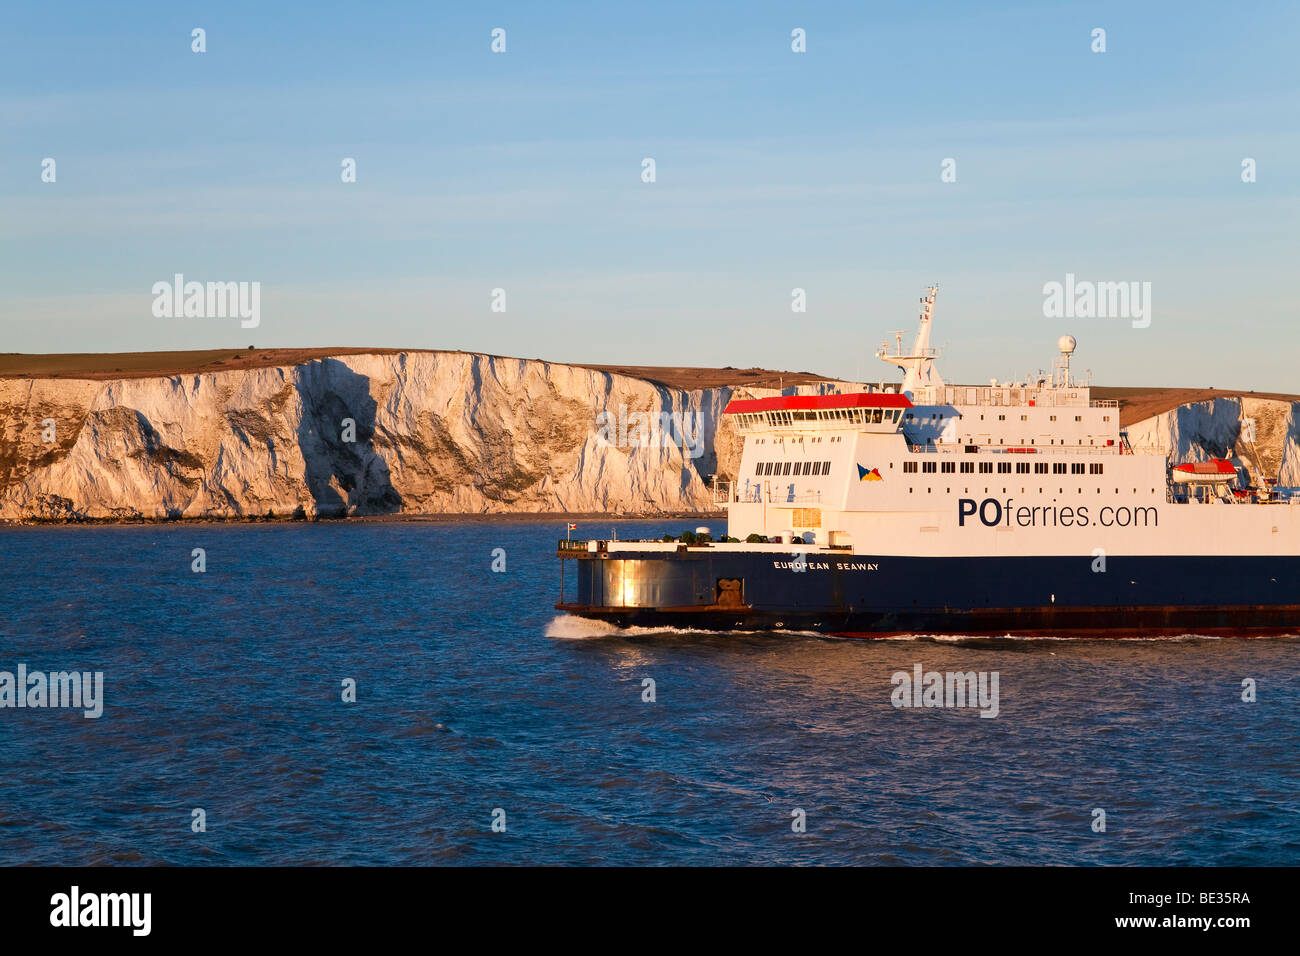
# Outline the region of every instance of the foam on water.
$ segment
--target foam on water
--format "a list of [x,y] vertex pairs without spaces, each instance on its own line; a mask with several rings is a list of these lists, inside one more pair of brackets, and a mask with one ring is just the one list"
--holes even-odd
[[766,631],[728,630],[708,630],[695,628],[626,626],[621,626],[608,622],[563,614],[551,619],[544,632],[545,637],[567,640],[580,640],[609,637],[631,637],[653,635],[725,636],[729,635],[828,638],[833,636],[818,632],[795,630]]
[[1077,643],[1082,641],[1153,642],[1176,643],[1222,640],[1220,636],[1189,633],[1180,635],[1127,635],[1120,637],[1083,638],[1072,636],[1006,634],[1002,635],[942,634],[924,633],[883,635],[879,637],[847,637],[819,632],[798,630],[760,631],[728,630],[722,631],[672,627],[619,626],[610,622],[562,614],[549,621],[544,633],[546,637],[564,640],[582,640],[613,637],[636,637],[654,635],[691,635],[708,636],[741,635],[760,637],[808,637],[828,640],[857,642],[862,640],[899,642],[922,641],[959,645],[971,642],[1004,641],[1027,642],[1058,642]]
[[613,636],[623,633],[623,629],[612,623],[565,614],[561,614],[552,619],[547,625],[544,633],[546,637],[567,640],[582,640]]

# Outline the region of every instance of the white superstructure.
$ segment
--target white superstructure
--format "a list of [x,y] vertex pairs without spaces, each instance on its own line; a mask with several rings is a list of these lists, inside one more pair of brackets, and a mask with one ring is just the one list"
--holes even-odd
[[882,386],[849,395],[793,396],[733,401],[728,407],[746,441],[736,480],[719,485],[719,500],[727,505],[729,534],[744,541],[750,534],[861,553],[935,556],[1109,554],[1174,555],[1300,555],[1300,506],[1235,492],[1217,475],[1200,486],[1173,481],[1164,455],[1134,453],[1122,439],[1118,402],[1097,400],[1069,374],[1075,338],[1062,335],[1053,372],[1019,381],[992,381],[983,385],[949,385],[939,376],[930,342],[936,287],[925,296],[916,339],[910,351],[881,349],[877,356],[904,371],[901,387]]

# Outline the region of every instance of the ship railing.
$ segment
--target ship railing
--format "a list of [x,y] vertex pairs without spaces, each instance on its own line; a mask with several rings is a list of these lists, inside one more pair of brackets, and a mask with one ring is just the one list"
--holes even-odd
[[889,351],[883,348],[877,350],[877,356],[883,359],[922,357],[937,358],[940,354],[940,350],[933,347],[929,347],[917,350],[906,350],[896,347],[894,351]]
[[796,503],[801,504],[822,502],[822,492],[809,492],[801,494],[793,493],[782,493],[769,490],[766,494],[766,501],[770,504],[779,504]]
[[821,503],[824,495],[819,491],[792,492],[773,489],[751,484],[748,488],[742,489],[730,481],[716,483],[713,487],[713,502],[717,504],[738,503],[760,503],[777,504],[800,503]]
[[1089,403],[1089,407],[1098,408],[1119,408],[1120,404],[1118,400],[1091,400]]

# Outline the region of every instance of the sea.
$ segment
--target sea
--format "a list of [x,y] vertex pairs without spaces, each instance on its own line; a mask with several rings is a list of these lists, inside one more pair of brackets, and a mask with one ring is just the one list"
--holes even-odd
[[[622,630],[558,613],[560,520],[471,520],[39,527],[0,529],[0,671],[100,673],[99,717],[77,708],[0,706],[0,864],[351,865],[1155,865],[1300,863],[1300,639],[1174,638],[1097,641],[929,636],[858,642],[795,634]],[[902,680],[919,672],[997,674],[998,709],[898,705]],[[574,536],[640,538],[693,529],[694,520],[582,522]]]

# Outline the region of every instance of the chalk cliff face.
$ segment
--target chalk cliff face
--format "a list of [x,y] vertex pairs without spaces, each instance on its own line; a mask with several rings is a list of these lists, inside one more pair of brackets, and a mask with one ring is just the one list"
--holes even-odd
[[326,358],[297,366],[110,381],[0,379],[0,519],[103,518],[361,514],[592,511],[635,513],[708,510],[714,506],[706,480],[718,467],[715,442],[734,453],[730,425],[718,425],[733,389],[674,390],[634,378],[571,366],[470,354],[422,352]]
[[[653,513],[712,510],[709,478],[735,476],[742,442],[722,410],[731,398],[776,394],[771,390],[724,387],[686,391],[619,374],[557,364],[463,353],[413,352],[335,356],[289,366],[102,381],[66,379],[0,379],[0,519],[135,518],[451,513],[570,512]],[[1134,446],[1159,447],[1178,462],[1234,452],[1243,464],[1249,449],[1240,437],[1242,416],[1255,419],[1256,448],[1267,474],[1280,474],[1282,485],[1300,485],[1300,404],[1243,398],[1189,404],[1129,427]],[[808,385],[786,393],[822,390]]]

